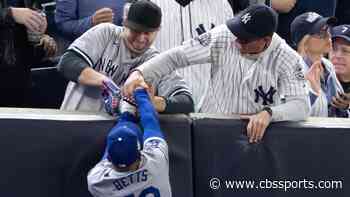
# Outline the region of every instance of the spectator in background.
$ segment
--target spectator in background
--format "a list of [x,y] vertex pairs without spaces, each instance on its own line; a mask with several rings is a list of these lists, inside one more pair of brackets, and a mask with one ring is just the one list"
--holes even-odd
[[331,61],[334,65],[337,76],[346,94],[344,98],[341,98],[334,101],[335,105],[344,108],[349,108],[350,86],[350,25],[341,25],[333,28],[331,32],[332,34],[332,38],[333,46],[330,52],[329,56]]
[[0,85],[0,90],[2,93],[0,99],[0,107],[30,107],[30,97],[31,79],[30,66],[39,62],[44,56],[53,56],[56,51],[56,42],[49,36],[44,34],[47,28],[47,22],[45,17],[38,12],[32,9],[32,1],[22,1],[24,0],[13,1],[1,0],[0,3]]
[[338,23],[339,25],[346,24],[350,24],[350,1],[348,0],[337,0],[336,10],[335,15],[338,19]]
[[279,13],[287,13],[291,11],[294,7],[297,1],[298,0],[271,0],[270,5],[271,3],[271,7]]
[[131,95],[134,88],[140,84],[145,85],[145,82],[151,82],[179,68],[201,63],[209,63],[214,71],[211,76],[213,82],[201,112],[208,113],[219,113],[228,115],[235,114],[240,114],[242,118],[248,118],[247,134],[250,143],[260,141],[264,135],[265,130],[272,121],[303,120],[308,116],[310,109],[305,80],[303,76],[302,61],[301,57],[280,38],[275,32],[277,28],[277,15],[273,9],[264,5],[252,5],[235,17],[194,39],[187,41],[181,46],[169,50],[144,63],[132,72],[124,84],[123,91],[126,95]]
[[[338,0],[316,0],[318,1],[312,0],[287,0],[290,1],[294,1],[295,5],[291,7],[293,9],[285,9],[278,10],[277,8],[277,11],[279,11],[279,23],[277,33],[283,38],[292,46],[292,42],[290,32],[290,26],[293,20],[298,16],[306,12],[315,12],[325,17],[335,16],[336,1]],[[280,0],[275,0],[276,2],[280,1],[283,2]],[[292,5],[294,4],[289,4]]]
[[234,12],[234,14],[238,13],[242,10],[246,8],[250,5],[257,4],[266,4],[266,5],[271,7],[276,11],[280,13],[288,13],[294,6],[296,2],[296,0],[241,0],[237,1],[233,0],[229,0],[230,5],[231,5]]
[[[198,37],[215,26],[223,23],[234,16],[228,0],[150,0],[160,6],[163,12],[163,18],[160,31],[155,41],[156,48],[163,52],[169,49],[182,44],[183,41]],[[210,82],[211,68],[209,63],[205,66],[200,66],[203,64],[197,64],[197,65],[181,69],[177,71],[184,79],[188,85],[193,97],[196,108],[196,111],[199,111],[208,92],[211,81]]]
[[[104,103],[101,95],[104,83],[115,84],[120,87],[123,85],[130,71],[139,65],[157,55],[158,51],[151,46],[159,30],[162,16],[160,8],[155,4],[146,0],[140,0],[131,5],[123,27],[105,23],[96,26],[89,30],[73,42],[61,59],[59,65],[59,69],[67,79],[72,80],[68,84],[64,100],[61,106],[61,110],[99,112],[104,110]],[[154,93],[156,96],[152,95],[152,100],[158,112],[171,113],[188,113],[193,112],[193,103],[191,95],[184,81],[178,76],[174,74],[165,76],[152,84],[155,89]]]
[[125,0],[57,0],[56,5],[56,10],[55,19],[58,29],[64,36],[68,41],[72,41],[81,35],[85,32],[92,27],[104,22],[108,22],[113,23],[120,26],[122,22],[123,10]]
[[330,17],[325,18],[314,12],[307,12],[295,18],[291,25],[291,34],[293,43],[298,52],[304,58],[304,67],[306,72],[305,77],[308,81],[310,91],[309,94],[312,107],[310,116],[327,117],[348,117],[348,113],[340,108],[334,108],[331,104],[333,98],[337,98],[339,93],[343,93],[343,90],[338,80],[337,80],[334,68],[331,62],[323,56],[329,52],[331,48],[331,42],[329,28],[336,23],[336,18]]

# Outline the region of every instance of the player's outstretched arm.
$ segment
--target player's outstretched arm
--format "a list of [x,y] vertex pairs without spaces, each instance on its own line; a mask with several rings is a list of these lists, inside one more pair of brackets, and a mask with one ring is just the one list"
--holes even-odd
[[136,89],[134,92],[134,96],[137,104],[138,106],[138,110],[140,115],[141,125],[143,126],[144,130],[144,141],[145,141],[149,138],[154,137],[158,137],[164,139],[164,137],[161,131],[157,114],[155,110],[147,92],[145,89]]

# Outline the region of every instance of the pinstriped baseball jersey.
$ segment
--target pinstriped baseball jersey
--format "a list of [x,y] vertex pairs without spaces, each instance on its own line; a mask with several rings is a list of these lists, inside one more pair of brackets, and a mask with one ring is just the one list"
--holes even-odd
[[[196,29],[202,25],[206,30],[210,30],[213,26],[224,23],[228,19],[233,17],[232,10],[227,0],[217,0],[214,2],[211,0],[195,0],[185,7],[180,6],[175,0],[166,1],[162,0],[151,0],[161,7],[163,14],[161,29],[155,43],[156,47],[162,52],[174,47],[182,44],[184,40],[191,39],[199,35]],[[178,73],[183,77],[192,93],[197,112],[203,102],[208,91],[210,79],[210,64],[206,64],[205,66],[197,65],[177,70]]]
[[[307,93],[306,82],[303,75],[302,58],[292,49],[276,34],[273,35],[272,42],[266,50],[255,56],[246,56],[242,55],[236,45],[235,37],[225,25],[220,25],[209,32],[187,42],[182,46],[171,50],[141,65],[139,68],[143,73],[146,80],[152,81],[157,77],[153,74],[167,73],[175,69],[194,64],[211,63],[211,81],[209,91],[200,111],[208,113],[238,114],[252,114],[261,111],[264,106],[277,106],[283,103],[280,98],[299,97],[303,99],[307,99]],[[174,60],[178,62],[169,62],[168,57]],[[305,105],[300,107],[309,107]]]
[[[314,102],[311,109],[310,114],[310,116],[319,117],[328,117],[328,103],[326,94],[322,91],[321,92],[321,93]],[[311,90],[311,87],[310,88]]]
[[[184,8],[184,15],[185,21],[189,21],[188,25],[184,25],[184,40],[192,39],[200,35],[196,30],[202,25],[208,31],[214,26],[222,24],[227,20],[233,17],[233,13],[231,8],[227,0],[216,0],[215,2],[211,0],[194,0],[188,6]],[[178,72],[185,80],[189,86],[193,94],[196,107],[196,111],[199,111],[203,105],[209,90],[210,86],[210,75],[211,65],[207,64],[203,65],[200,64],[178,70]],[[189,16],[188,18],[185,16]]]
[[114,170],[112,163],[105,159],[98,163],[88,174],[88,186],[89,190],[94,197],[145,197],[149,196],[160,197],[172,197],[169,179],[169,168],[168,147],[166,142],[160,138],[148,138],[144,144],[144,148],[141,153],[142,157],[141,166],[138,170],[131,172],[119,172]]
[[[137,57],[133,57],[129,49],[128,49],[122,36],[121,35],[124,28],[105,23],[93,27],[72,43],[69,49],[75,51],[88,62],[89,66],[112,79],[118,86],[122,86],[127,77],[132,69],[158,54],[158,51],[152,47]],[[63,102],[60,109],[67,110],[90,111],[103,111],[104,109],[101,95],[101,91],[99,87],[91,87],[72,82],[69,82]],[[166,98],[171,96],[180,91],[190,92],[189,91],[184,81],[176,73],[164,77],[152,83],[153,87],[155,87],[158,96],[162,96]]]
[[181,10],[182,10],[181,6],[174,0],[150,0],[159,6],[161,8],[162,12],[162,19],[160,31],[159,31],[154,43],[155,47],[161,52],[169,49],[179,45],[184,41],[182,26]]

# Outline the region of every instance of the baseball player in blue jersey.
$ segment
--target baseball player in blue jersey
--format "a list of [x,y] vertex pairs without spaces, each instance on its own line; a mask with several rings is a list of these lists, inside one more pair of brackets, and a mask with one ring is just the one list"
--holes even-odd
[[89,172],[87,177],[89,190],[94,197],[145,197],[150,195],[154,197],[171,197],[171,189],[169,181],[169,168],[168,147],[160,128],[156,112],[150,100],[148,93],[143,89],[136,89],[134,93],[134,98],[136,102],[142,128],[143,128],[143,136],[141,129],[137,124],[135,115],[136,111],[135,107],[124,100],[120,104],[121,115],[117,124],[111,130],[107,138],[107,146],[102,160]]

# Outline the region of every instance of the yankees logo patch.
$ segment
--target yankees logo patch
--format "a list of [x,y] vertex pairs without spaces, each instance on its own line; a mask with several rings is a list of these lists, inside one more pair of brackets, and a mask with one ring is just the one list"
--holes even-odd
[[258,103],[259,103],[261,97],[262,101],[262,104],[265,105],[273,104],[273,98],[274,94],[278,91],[273,87],[271,86],[267,92],[265,92],[262,86],[260,86],[256,89],[254,89],[255,95],[255,102]]
[[202,46],[208,46],[210,44],[211,40],[211,35],[208,31],[207,33],[205,33],[201,35],[194,38],[194,40],[198,41]]

